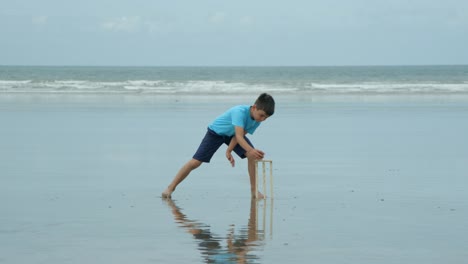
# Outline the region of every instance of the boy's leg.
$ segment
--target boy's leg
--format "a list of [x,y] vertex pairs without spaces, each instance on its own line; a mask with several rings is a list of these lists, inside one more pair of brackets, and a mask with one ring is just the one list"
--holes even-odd
[[[255,157],[247,155],[245,150],[238,144],[234,147],[234,151],[239,157],[243,159],[247,157],[248,161],[248,172],[250,181],[251,193],[252,197],[255,197],[255,192],[257,192],[257,196],[259,199],[263,199],[264,195],[257,190],[256,189],[256,182],[255,161],[256,161]],[[250,140],[248,138],[244,136],[244,138],[251,147],[254,147]]]
[[167,188],[162,194],[162,198],[170,198],[172,194],[178,185],[189,175],[191,171],[197,168],[204,162],[208,163],[214,154],[217,150],[223,143],[224,139],[212,131],[208,130],[199,147],[191,160],[186,163],[178,172],[171,183]]
[[192,159],[186,163],[179,171],[176,175],[171,183],[167,188],[162,194],[163,199],[164,198],[170,198],[172,193],[173,193],[177,186],[189,175],[191,171],[199,167],[202,163],[202,162],[195,159]]
[[257,192],[257,198],[262,199],[266,197],[262,194],[262,193],[257,190],[256,189],[256,179],[256,170],[255,165],[256,159],[253,157],[251,157],[247,156],[248,162],[248,170],[250,181],[251,189],[251,193],[252,197],[255,197],[255,192]]

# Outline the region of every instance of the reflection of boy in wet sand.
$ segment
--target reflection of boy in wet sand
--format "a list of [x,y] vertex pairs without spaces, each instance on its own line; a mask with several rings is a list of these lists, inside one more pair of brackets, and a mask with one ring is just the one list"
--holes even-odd
[[[207,263],[249,263],[253,260],[258,259],[258,257],[247,253],[260,244],[255,242],[260,240],[258,235],[256,214],[257,206],[255,199],[251,199],[250,215],[248,223],[247,232],[242,232],[238,235],[234,234],[234,227],[231,228],[226,238],[217,236],[211,232],[208,225],[188,219],[174,203],[171,199],[166,199],[167,203],[171,208],[176,222],[189,233],[193,235],[196,240],[200,241],[198,249],[200,250]],[[223,249],[222,243],[225,238],[227,247]]]
[[208,126],[208,130],[198,149],[191,160],[186,163],[178,172],[171,183],[162,194],[162,198],[170,198],[176,188],[193,170],[197,168],[204,162],[209,163],[213,155],[223,143],[227,145],[226,157],[234,168],[235,161],[231,153],[233,150],[241,159],[248,157],[248,171],[250,179],[251,191],[252,197],[255,197],[255,193],[258,192],[257,198],[264,198],[264,195],[259,192],[255,189],[255,160],[263,159],[264,152],[254,148],[252,144],[245,135],[248,133],[253,134],[257,127],[264,121],[274,113],[275,103],[273,97],[263,92],[258,98],[252,106],[246,105],[241,105],[233,107],[218,117]]

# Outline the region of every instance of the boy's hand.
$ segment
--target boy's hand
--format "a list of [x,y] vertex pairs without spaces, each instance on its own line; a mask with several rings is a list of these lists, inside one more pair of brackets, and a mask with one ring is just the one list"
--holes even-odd
[[256,149],[252,149],[246,153],[246,156],[251,157],[252,157],[257,160],[260,160],[264,158],[265,153],[263,151]]
[[232,155],[231,156],[231,151],[226,151],[226,158],[228,159],[232,166],[233,168],[235,165],[235,161]]

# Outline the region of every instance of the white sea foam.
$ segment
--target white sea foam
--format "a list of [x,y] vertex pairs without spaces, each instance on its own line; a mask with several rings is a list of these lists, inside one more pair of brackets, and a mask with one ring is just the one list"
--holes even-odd
[[380,83],[362,82],[364,83],[340,84],[324,84],[312,83],[310,86],[310,91],[330,93],[400,93],[407,94],[430,93],[468,93],[468,83],[459,83],[455,84],[447,83]]
[[249,82],[207,81],[203,80],[182,81],[148,80],[109,81],[67,80],[43,81],[22,80],[18,81],[10,80],[0,80],[0,92],[17,93],[145,93],[168,94],[227,94],[250,93],[269,92],[289,94],[306,93],[331,94],[412,94],[451,93],[468,93],[468,82],[454,83],[437,83],[433,82],[411,83],[370,82],[340,83],[281,82],[283,83]]

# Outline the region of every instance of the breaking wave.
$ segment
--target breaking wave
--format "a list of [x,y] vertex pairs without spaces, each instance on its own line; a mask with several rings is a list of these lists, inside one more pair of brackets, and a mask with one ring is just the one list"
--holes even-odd
[[431,94],[446,93],[450,94],[463,93],[468,93],[468,82],[454,83],[438,83],[434,82],[416,83],[401,83],[383,82],[339,83],[293,82],[283,82],[279,83],[271,82],[243,82],[209,81],[198,80],[190,81],[144,80],[112,81],[63,80],[40,81],[24,80],[0,80],[0,92],[5,93],[137,93],[160,94],[232,94],[268,92],[286,94],[314,93],[321,94]]

